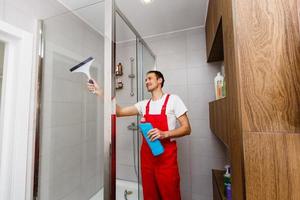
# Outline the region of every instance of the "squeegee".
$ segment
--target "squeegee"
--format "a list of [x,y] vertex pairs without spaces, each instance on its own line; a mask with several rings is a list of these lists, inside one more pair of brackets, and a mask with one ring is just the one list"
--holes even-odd
[[86,77],[87,75],[89,81],[87,81],[91,84],[93,84],[94,83],[92,79],[91,80],[90,71],[90,67],[91,65],[95,59],[91,57],[90,57],[76,65],[69,70],[73,73],[78,72],[80,72],[86,74]]

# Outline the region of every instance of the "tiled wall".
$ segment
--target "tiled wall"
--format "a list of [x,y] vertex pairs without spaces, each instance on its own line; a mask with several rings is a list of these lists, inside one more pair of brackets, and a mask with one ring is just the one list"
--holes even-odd
[[178,139],[178,147],[181,181],[181,186],[182,196],[184,200],[212,200],[212,193],[211,168],[223,168],[226,162],[226,150],[216,137],[211,132],[209,126],[209,117],[208,102],[214,100],[214,87],[213,83],[214,77],[220,69],[221,63],[208,64],[206,61],[205,30],[202,28],[186,31],[145,39],[157,56],[157,69],[161,71],[164,75],[166,80],[164,88],[164,91],[179,95],[187,106],[188,110],[188,115],[192,128],[192,135]]
[[103,86],[103,50],[104,44],[103,37],[98,33],[93,30],[72,14],[65,14],[45,21],[45,46],[46,44],[44,63],[43,85],[42,118],[40,168],[40,200],[77,200],[88,199],[101,189],[103,184],[103,117],[104,113],[103,108],[103,100],[88,92],[86,86],[87,78],[82,74],[70,73],[69,69],[78,63],[90,56],[96,58],[91,69],[92,77],[96,79],[99,84]]

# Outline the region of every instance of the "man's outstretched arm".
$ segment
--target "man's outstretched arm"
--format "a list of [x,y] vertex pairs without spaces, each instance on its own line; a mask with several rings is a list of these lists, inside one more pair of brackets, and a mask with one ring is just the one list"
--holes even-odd
[[137,115],[139,114],[138,109],[133,105],[134,106],[130,106],[122,107],[117,104],[116,107],[116,113],[117,117],[121,117],[130,116]]
[[[117,117],[121,117],[128,116],[138,115],[139,113],[137,108],[133,105],[134,106],[120,107],[117,103],[116,108],[116,113]],[[103,95],[103,89],[101,89],[97,82],[93,79],[93,83],[89,83],[88,81],[87,86],[89,91],[95,93],[97,96],[102,97]]]

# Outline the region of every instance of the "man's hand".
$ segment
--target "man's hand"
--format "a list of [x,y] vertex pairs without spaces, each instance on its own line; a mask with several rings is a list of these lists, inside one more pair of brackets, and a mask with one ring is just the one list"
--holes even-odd
[[164,139],[168,137],[168,136],[169,135],[164,132],[156,128],[152,129],[148,132],[148,134],[147,135],[151,142],[152,141],[153,141],[157,139]]
[[96,81],[93,79],[92,78],[93,83],[91,83],[87,82],[87,87],[89,91],[90,92],[94,93],[98,96],[102,96],[103,94],[103,90],[101,89],[100,88]]

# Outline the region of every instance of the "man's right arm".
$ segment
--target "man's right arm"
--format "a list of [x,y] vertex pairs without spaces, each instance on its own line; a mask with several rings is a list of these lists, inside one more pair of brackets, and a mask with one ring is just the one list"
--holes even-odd
[[137,106],[132,105],[134,106],[120,107],[117,103],[116,105],[116,113],[117,117],[121,117],[128,116],[138,115],[139,113],[137,108],[135,107]]
[[[134,106],[120,107],[117,103],[116,108],[116,113],[117,117],[121,117],[128,116],[138,115],[139,113],[138,109],[133,105]],[[93,83],[89,83],[88,81],[87,86],[89,91],[94,93],[98,96],[103,96],[103,90],[101,89],[100,88],[97,82],[93,79]]]

